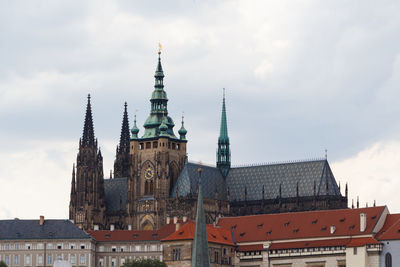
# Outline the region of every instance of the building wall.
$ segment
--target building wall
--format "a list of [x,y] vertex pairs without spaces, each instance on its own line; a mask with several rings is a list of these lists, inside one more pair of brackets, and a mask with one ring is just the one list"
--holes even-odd
[[381,253],[379,257],[380,257],[380,267],[386,267],[385,264],[385,258],[387,253],[390,253],[392,257],[392,265],[393,267],[400,266],[400,240],[386,240],[382,241],[383,245],[383,248]]
[[[69,261],[74,266],[83,266],[94,267],[95,255],[95,243],[91,240],[77,240],[72,239],[70,240],[0,240],[0,259],[6,262],[8,266],[52,266],[55,260],[60,259]],[[83,261],[81,263],[81,257]]]
[[162,252],[163,248],[159,241],[150,241],[146,242],[98,242],[96,246],[96,266],[102,266],[106,267],[119,266],[123,265],[126,261],[130,260],[141,259],[154,259],[163,260]]

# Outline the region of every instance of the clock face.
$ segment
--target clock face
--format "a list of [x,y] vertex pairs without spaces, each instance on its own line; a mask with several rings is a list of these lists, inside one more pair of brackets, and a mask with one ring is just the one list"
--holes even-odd
[[148,167],[145,171],[145,178],[149,180],[150,179],[152,179],[154,175],[153,169],[150,167]]

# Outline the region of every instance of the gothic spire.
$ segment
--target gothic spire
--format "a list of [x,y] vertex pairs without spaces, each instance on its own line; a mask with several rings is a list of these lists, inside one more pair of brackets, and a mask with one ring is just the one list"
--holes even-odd
[[86,112],[84,125],[82,141],[82,145],[85,146],[90,146],[95,144],[94,132],[93,121],[92,117],[91,104],[90,100],[91,98],[89,93],[88,98],[87,107]]
[[217,166],[220,170],[224,177],[226,177],[229,171],[231,165],[230,156],[229,140],[227,126],[226,110],[225,103],[225,90],[224,88],[223,98],[222,109],[221,120],[220,131],[220,135],[218,139],[217,163]]
[[209,267],[210,263],[208,243],[206,227],[205,214],[203,204],[202,188],[201,177],[202,170],[201,168],[197,169],[199,174],[198,193],[195,227],[195,232],[192,249],[191,267]]
[[119,148],[119,153],[129,153],[130,139],[130,134],[128,117],[127,108],[127,104],[125,101],[124,107],[124,111],[122,125],[120,137]]
[[76,185],[75,178],[75,164],[73,164],[72,178],[71,187],[71,196],[74,196],[76,192],[76,187],[75,183]]

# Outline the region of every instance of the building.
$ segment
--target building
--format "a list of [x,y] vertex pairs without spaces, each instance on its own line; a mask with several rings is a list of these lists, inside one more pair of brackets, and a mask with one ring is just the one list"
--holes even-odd
[[42,215],[39,220],[21,220],[17,219],[11,220],[0,220],[0,260],[4,261],[9,266],[52,266],[56,260],[65,260],[70,262],[72,266],[81,266],[94,267],[95,251],[95,244],[92,238],[88,234],[76,227],[73,223],[68,220],[45,220]]
[[155,85],[150,101],[150,113],[144,124],[144,132],[139,138],[139,131],[135,117],[133,126],[129,132],[128,110],[125,102],[120,140],[117,147],[114,165],[114,178],[104,179],[103,168],[103,160],[94,131],[90,95],[88,99],[83,134],[79,142],[79,150],[76,163],[73,168],[72,175],[69,217],[82,229],[110,229],[111,224],[117,229],[153,230],[163,226],[166,216],[194,219],[199,177],[196,169],[203,168],[204,204],[206,220],[209,224],[222,216],[238,216],[252,214],[277,213],[282,212],[347,208],[347,185],[343,196],[326,159],[275,164],[255,165],[236,168],[231,167],[231,158],[227,119],[225,94],[222,103],[221,124],[217,150],[216,168],[188,162],[186,146],[187,142],[183,118],[177,136],[174,132],[175,123],[169,115],[167,106],[168,100],[164,85],[164,74],[159,53],[155,76]]
[[122,266],[127,261],[141,258],[144,259],[157,259],[161,261],[163,260],[163,246],[160,241],[173,233],[186,223],[186,221],[178,221],[176,217],[173,221],[169,219],[164,226],[157,230],[115,230],[113,226],[111,230],[99,230],[87,231],[92,236],[96,243],[96,266],[103,266],[107,267],[118,266]]
[[383,245],[383,248],[380,257],[380,267],[389,267],[400,266],[400,252],[399,254],[400,248],[400,214],[389,214],[386,219],[385,223],[380,232],[378,233],[377,238]]

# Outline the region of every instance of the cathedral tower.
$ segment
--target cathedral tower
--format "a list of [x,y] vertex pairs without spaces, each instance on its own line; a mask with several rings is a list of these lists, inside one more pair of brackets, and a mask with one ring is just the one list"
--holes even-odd
[[104,191],[103,160],[100,149],[98,147],[94,134],[93,122],[90,99],[90,95],[89,94],[87,105],[85,120],[84,124],[83,135],[79,142],[79,151],[77,156],[76,171],[74,165],[71,186],[71,196],[69,214],[69,218],[74,221],[77,226],[84,229],[93,229],[93,225],[99,225],[100,227],[104,227],[105,218]]
[[173,129],[175,125],[171,117],[168,116],[167,104],[168,100],[163,84],[164,74],[161,63],[160,52],[159,53],[158,62],[155,74],[155,82],[154,89],[150,101],[151,105],[150,114],[144,124],[144,133],[142,137],[138,137],[139,130],[136,125],[136,116],[131,133],[130,149],[131,159],[131,176],[128,188],[128,193],[127,210],[131,221],[129,223],[136,229],[156,229],[163,225],[166,214],[166,202],[177,179],[179,174],[183,167],[186,159],[186,131],[183,125],[179,131],[180,138],[175,136]]
[[229,140],[227,126],[226,110],[225,103],[225,88],[224,90],[222,108],[221,120],[220,131],[220,135],[218,139],[217,160],[217,168],[219,168],[223,176],[225,177],[227,176],[231,166],[230,156]]
[[130,134],[128,116],[127,108],[127,104],[125,101],[123,118],[119,144],[116,149],[116,158],[114,164],[114,178],[129,177],[130,159],[129,151],[130,143]]

